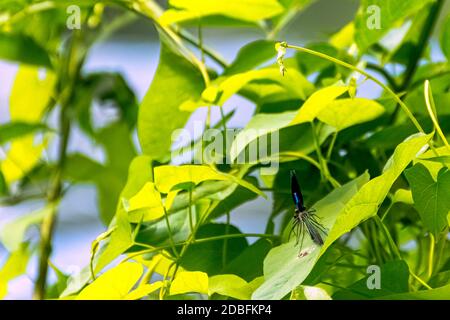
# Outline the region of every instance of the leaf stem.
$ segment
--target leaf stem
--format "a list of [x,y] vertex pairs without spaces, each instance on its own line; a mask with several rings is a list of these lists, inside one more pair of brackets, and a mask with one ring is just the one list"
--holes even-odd
[[[228,238],[225,238],[224,240],[222,252],[222,267],[224,267],[226,266],[227,254],[228,242]],[[225,235],[228,235],[229,231],[230,223],[230,213],[228,210],[226,213],[226,224]]]
[[435,239],[433,234],[431,232],[430,235],[430,247],[428,261],[428,278],[432,278],[431,277],[433,273],[433,266],[435,247]]
[[433,97],[432,91],[429,80],[425,80],[424,90],[425,100],[427,108],[427,110],[434,125],[435,129],[443,142],[449,151],[450,151],[450,146],[439,124],[439,122],[436,115],[437,114],[435,105]]
[[331,157],[334,146],[337,139],[338,133],[337,131],[333,133],[332,140],[331,140],[327,154],[327,158],[326,156],[327,161],[329,161]]
[[189,205],[188,210],[189,220],[190,232],[192,233],[194,231],[194,227],[192,211],[192,188],[189,188],[188,195],[189,193]]
[[173,239],[173,236],[169,220],[167,211],[165,207],[163,206],[165,222],[166,222],[166,227],[168,231],[169,237],[170,247],[172,248],[173,254],[177,257],[179,257],[178,253],[176,249],[175,243]]

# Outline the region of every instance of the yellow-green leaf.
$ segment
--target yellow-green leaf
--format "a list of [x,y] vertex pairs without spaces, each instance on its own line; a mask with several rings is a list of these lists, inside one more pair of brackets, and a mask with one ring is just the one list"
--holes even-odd
[[218,15],[243,21],[254,22],[276,16],[284,11],[283,7],[275,0],[267,0],[263,1],[257,0],[210,0],[206,1],[202,0],[171,0],[169,4],[177,9],[168,9],[159,19],[161,24],[165,25],[192,20],[197,20],[203,17]]
[[256,193],[264,196],[264,194],[258,189],[249,183],[239,178],[232,175],[216,171],[215,169],[205,165],[187,165],[179,166],[165,165],[156,167],[154,171],[155,177],[155,183],[158,190],[162,193],[168,194],[170,192],[175,190],[172,189],[187,183],[192,183],[195,185],[208,180],[232,181]]
[[220,275],[214,276],[209,279],[209,294],[210,296],[215,293],[226,296],[241,300],[250,300],[253,292],[255,288],[243,279],[235,275],[231,274]]
[[207,273],[195,271],[193,272],[187,271],[181,272],[177,274],[170,287],[170,295],[182,294],[187,293],[197,293],[208,294],[208,290],[209,284],[208,277]]
[[79,300],[118,300],[125,299],[128,295],[133,287],[142,275],[143,271],[143,268],[141,264],[130,262],[125,262],[107,271],[80,292],[76,299]]
[[156,281],[156,282],[149,284],[140,285],[140,286],[126,295],[123,299],[126,300],[136,300],[140,299],[161,288],[164,282],[160,281]]
[[29,260],[30,254],[27,246],[23,246],[15,251],[10,254],[10,255],[0,270],[0,300],[7,294],[8,288],[8,282],[26,272],[26,268]]
[[309,97],[305,102],[290,124],[293,125],[313,121],[321,111],[327,107],[333,101],[343,94],[348,91],[348,87],[344,86],[331,86],[319,90]]
[[[29,123],[39,123],[41,118],[48,103],[52,96],[55,83],[55,75],[49,71],[41,71],[38,67],[26,66],[21,66],[18,71],[15,79],[10,98],[10,115],[11,121],[17,121]],[[1,170],[4,176],[6,183],[9,184],[20,179],[28,173],[40,159],[41,154],[45,147],[45,142],[41,143],[36,143],[33,135],[29,134],[13,141],[7,153],[6,158],[1,163]]]
[[[138,193],[128,200],[123,198],[123,203],[126,211],[130,214],[130,221],[133,222],[145,221],[149,221],[161,218],[164,214],[164,210],[160,193],[155,189],[155,184],[151,182],[147,182],[143,187]],[[133,212],[138,210],[140,211],[134,215]]]
[[355,23],[351,22],[350,23],[343,27],[341,30],[331,37],[330,42],[333,46],[337,48],[342,49],[349,47],[354,43],[354,37],[355,29],[354,24]]
[[351,126],[362,123],[367,122],[376,118],[383,114],[385,110],[384,107],[375,101],[363,98],[356,98],[354,99],[344,99],[336,100],[332,102],[318,114],[318,119],[323,122],[333,127],[338,131],[343,130]]

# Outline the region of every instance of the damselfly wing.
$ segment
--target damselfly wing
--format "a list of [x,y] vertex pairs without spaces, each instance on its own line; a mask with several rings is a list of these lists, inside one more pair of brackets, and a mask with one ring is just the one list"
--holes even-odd
[[295,206],[295,211],[293,219],[293,223],[290,234],[293,232],[296,236],[296,245],[301,244],[300,251],[302,247],[305,233],[308,233],[311,238],[313,242],[319,245],[323,245],[324,242],[321,234],[327,234],[326,229],[318,220],[318,218],[315,214],[315,209],[308,210],[304,204],[304,200],[298,180],[296,175],[295,170],[291,170],[290,174],[291,180],[291,192]]

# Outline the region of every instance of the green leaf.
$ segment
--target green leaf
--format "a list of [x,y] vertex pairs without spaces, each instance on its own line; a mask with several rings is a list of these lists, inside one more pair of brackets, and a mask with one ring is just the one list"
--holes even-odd
[[0,33],[0,59],[8,60],[25,64],[51,68],[52,66],[49,56],[46,51],[31,38],[25,35],[5,33]]
[[[254,200],[257,196],[255,193],[239,185],[234,192],[224,199],[218,203],[216,207],[212,210],[210,214],[210,218],[213,219],[217,218],[227,212],[230,212],[245,203],[249,201]],[[249,182],[257,186],[257,180],[253,177],[248,177]]]
[[[134,147],[126,123],[116,122],[98,132],[96,137],[99,143],[103,145],[107,157],[106,164],[101,164],[96,162],[83,155],[77,154],[70,155],[65,168],[65,176],[77,183],[89,182],[96,185],[98,194],[98,201],[100,217],[105,224],[109,224],[116,211],[117,205],[117,200],[123,187],[126,182],[128,167],[135,155]],[[121,148],[116,148],[118,144]]]
[[[328,68],[334,64],[329,61],[322,58],[317,57],[307,53],[301,52],[297,52],[295,57],[304,74],[309,75],[315,72],[319,72]],[[338,56],[338,50],[330,44],[326,43],[313,43],[307,45],[307,48],[315,51],[335,57]]]
[[[304,281],[313,268],[321,253],[321,248],[314,244],[309,237],[305,237],[303,247],[309,253],[300,258],[298,255],[299,248],[295,245],[296,241],[295,239],[272,249],[267,256],[264,262],[264,283],[253,294],[252,299],[281,299]],[[333,225],[334,221],[345,206],[363,185],[368,181],[369,177],[367,173],[341,187],[333,191],[313,206],[323,225],[330,230]]]
[[185,271],[177,274],[170,287],[170,295],[174,295],[188,293],[197,293],[208,294],[208,289],[209,285],[208,276],[205,272],[196,271],[188,272],[190,271]]
[[240,49],[235,59],[231,65],[225,69],[224,75],[228,75],[240,73],[247,71],[259,66],[263,63],[269,60],[274,58],[274,49],[275,41],[263,40],[257,40],[247,44]]
[[44,208],[23,216],[5,225],[0,231],[0,241],[10,252],[14,252],[18,250],[24,241],[26,232],[31,226],[35,225],[40,224],[45,217],[53,212],[54,210],[50,205]]
[[[362,2],[355,20],[355,41],[362,52],[366,51],[370,46],[376,43],[391,29],[396,25],[396,23],[416,13],[433,0],[363,0]],[[379,27],[371,21],[379,12],[380,27]]]
[[258,277],[263,275],[263,262],[265,257],[272,247],[272,244],[266,239],[260,239],[254,243],[247,248],[237,257],[233,260],[228,263],[225,268],[223,272],[233,274],[238,276],[242,278],[247,281],[250,281]]
[[324,109],[337,98],[342,95],[348,91],[348,87],[344,86],[331,86],[319,90],[309,97],[302,106],[289,125],[301,124],[300,123],[313,121],[320,113]]
[[23,245],[15,251],[11,253],[6,261],[0,269],[0,299],[2,299],[6,296],[8,288],[8,282],[21,275],[25,273],[28,263],[30,256],[30,252],[27,245]]
[[142,275],[143,271],[143,266],[137,263],[124,262],[106,272],[81,291],[76,298],[78,300],[118,300],[126,298],[128,294]]
[[412,292],[390,295],[382,297],[383,300],[450,300],[450,285],[445,286],[441,287],[430,290],[427,290]]
[[448,61],[450,61],[450,14],[446,19],[442,27],[441,36],[441,46],[442,50],[447,58]]
[[1,125],[0,126],[0,145],[10,141],[33,133],[40,132],[45,132],[49,130],[45,124],[34,123],[20,122],[11,122]]
[[411,188],[415,206],[418,211],[425,226],[437,236],[448,224],[447,221],[447,216],[450,211],[450,198],[448,195],[450,188],[450,171],[446,168],[441,169],[439,172],[436,180],[434,180],[427,168],[422,164],[418,163],[405,173]]
[[215,0],[206,2],[201,0],[170,0],[169,4],[177,9],[169,9],[160,17],[159,21],[164,25],[192,20],[198,20],[203,17],[219,15],[239,20],[251,22],[255,22],[275,16],[283,12],[283,7],[275,0],[267,0],[263,2],[256,0]]
[[368,276],[351,285],[347,288],[336,292],[333,296],[333,299],[340,300],[354,300],[378,298],[384,296],[400,293],[408,292],[409,288],[409,268],[405,261],[401,260],[399,261],[390,261],[380,267],[380,289],[369,289],[367,285]]
[[138,131],[139,139],[144,153],[156,160],[165,161],[169,159],[173,131],[177,129],[183,128],[189,116],[189,112],[180,112],[179,107],[185,100],[199,98],[202,91],[204,89],[203,80],[199,71],[189,62],[184,58],[171,51],[163,41],[161,46],[160,61],[155,75],[151,85],[142,102],[139,109],[138,124]]
[[382,115],[385,110],[380,104],[372,100],[361,98],[357,98],[353,99],[343,99],[334,101],[331,103],[318,114],[318,119],[323,122],[337,129],[335,131],[341,131],[349,127],[366,122],[370,121]]
[[[220,274],[224,266],[222,262],[223,254],[225,254],[226,261],[231,261],[243,252],[248,246],[246,238],[243,237],[227,239],[226,253],[224,253],[224,241],[226,240],[217,240],[194,244],[189,246],[179,264],[186,270],[193,271],[201,271],[205,272],[210,276]],[[226,234],[228,228],[228,234],[240,234],[240,231],[232,225],[228,227],[224,224],[205,224],[200,227],[197,233],[197,240]]]

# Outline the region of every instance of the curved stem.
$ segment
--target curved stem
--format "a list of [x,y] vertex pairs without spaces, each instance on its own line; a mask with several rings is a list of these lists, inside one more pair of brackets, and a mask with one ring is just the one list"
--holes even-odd
[[374,71],[380,74],[385,78],[388,83],[393,89],[396,92],[400,91],[397,83],[395,80],[388,71],[383,68],[383,67],[373,63],[367,63],[366,67],[369,69]]
[[387,86],[378,79],[365,71],[360,69],[357,67],[345,62],[325,54],[309,49],[303,47],[286,44],[285,47],[316,56],[342,66],[346,68],[354,71],[359,73],[363,75],[377,84],[387,92],[401,107],[411,121],[414,125],[420,132],[425,133],[423,129],[408,107],[392,89]]
[[425,81],[424,91],[426,106],[427,106],[427,110],[434,125],[435,129],[438,133],[441,139],[449,151],[450,151],[450,146],[438,122],[436,114],[437,114],[430,84],[429,80]]

